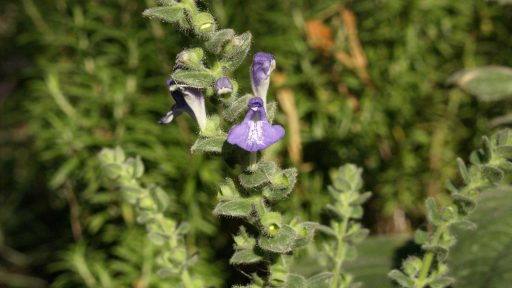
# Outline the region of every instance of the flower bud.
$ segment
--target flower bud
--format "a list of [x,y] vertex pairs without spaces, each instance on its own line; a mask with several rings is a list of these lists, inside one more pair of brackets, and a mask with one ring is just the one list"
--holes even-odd
[[181,52],[177,55],[176,62],[182,65],[187,68],[194,69],[200,69],[204,68],[203,62],[204,54],[203,50],[200,48],[191,48],[193,49],[188,49]]
[[262,216],[261,221],[266,233],[271,236],[275,236],[278,232],[280,228],[282,220],[282,217],[280,213],[274,212],[268,212]]
[[215,21],[213,17],[210,13],[202,12],[194,15],[192,15],[192,24],[195,30],[198,34],[205,34],[215,32],[216,26]]
[[216,81],[215,86],[216,94],[219,95],[223,94],[230,93],[233,91],[233,86],[231,82],[228,77],[222,77]]

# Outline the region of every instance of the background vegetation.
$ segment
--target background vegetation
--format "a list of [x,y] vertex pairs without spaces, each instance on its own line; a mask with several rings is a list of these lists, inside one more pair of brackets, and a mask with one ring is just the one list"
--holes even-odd
[[[104,147],[121,146],[129,154],[140,155],[146,166],[144,181],[160,184],[168,193],[175,218],[190,223],[188,245],[201,247],[199,269],[211,272],[211,285],[222,285],[222,279],[237,280],[244,276],[228,265],[234,227],[212,216],[217,185],[228,171],[220,159],[188,153],[196,132],[192,119],[180,117],[174,125],[162,127],[156,123],[171,104],[165,83],[177,52],[194,44],[169,25],[143,19],[140,13],[154,2],[149,0],[81,1],[42,1],[24,0],[0,2],[0,286],[15,287],[109,287],[160,287],[166,284],[153,273],[157,249],[147,241],[143,227],[137,225],[131,207],[122,202],[119,193],[102,184],[96,154]],[[282,209],[306,219],[322,220],[322,208],[331,200],[325,189],[331,170],[349,161],[364,168],[365,188],[375,195],[366,205],[364,223],[375,235],[409,233],[425,221],[423,202],[426,196],[444,197],[444,182],[456,175],[455,157],[466,157],[478,146],[482,136],[503,125],[497,116],[504,115],[511,107],[510,101],[484,102],[446,84],[448,77],[462,69],[490,65],[512,66],[510,51],[512,44],[512,6],[500,6],[497,2],[436,0],[386,1],[293,0],[273,1],[222,0],[201,2],[218,18],[220,26],[233,28],[240,33],[249,29],[253,35],[253,51],[266,51],[276,55],[277,63],[269,95],[277,99],[281,110],[275,119],[287,129],[287,139],[269,150],[267,155],[286,165],[297,165],[300,171],[298,186]],[[236,77],[243,91],[250,91],[247,60]],[[403,241],[393,238],[391,246]]]

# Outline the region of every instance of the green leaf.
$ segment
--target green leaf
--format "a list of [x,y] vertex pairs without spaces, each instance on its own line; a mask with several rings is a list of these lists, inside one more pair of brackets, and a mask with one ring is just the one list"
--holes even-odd
[[389,277],[394,280],[403,287],[407,287],[407,288],[411,287],[412,288],[414,285],[414,281],[411,279],[409,277],[399,270],[394,269],[388,273],[388,277]]
[[396,251],[408,241],[408,238],[402,237],[389,237],[379,236],[369,238],[357,246],[358,254],[358,258],[353,261],[346,263],[346,270],[353,275],[356,280],[362,282],[364,287],[390,288],[395,287],[390,279],[385,275],[394,268],[397,255]]
[[206,88],[212,86],[215,80],[215,76],[209,70],[203,71],[196,71],[178,70],[171,75],[172,79],[179,83],[188,85],[189,86],[197,88]]
[[253,249],[242,249],[240,250],[236,250],[232,257],[231,257],[229,261],[231,265],[249,264],[253,264],[259,262],[264,259],[261,256],[256,254]]
[[[55,189],[61,186],[68,178],[70,173],[74,171],[78,167],[80,163],[79,159],[77,157],[73,157],[62,164],[58,169],[52,176],[49,182],[49,186],[51,189]],[[119,172],[120,166],[110,166],[116,164],[112,164],[105,167],[105,172],[109,178],[116,178]]]
[[158,206],[158,212],[162,212],[166,210],[169,205],[169,197],[165,191],[161,188],[157,186],[153,186],[155,187],[150,188],[150,193],[151,197],[156,205]]
[[504,172],[499,169],[495,167],[488,165],[483,165],[479,167],[483,176],[490,182],[493,183],[497,183],[501,181],[504,177]]
[[291,251],[294,243],[297,238],[297,234],[293,228],[287,225],[283,225],[275,236],[271,237],[261,236],[258,241],[258,245],[263,249],[271,252],[283,254]]
[[512,237],[512,186],[505,186],[487,190],[481,195],[476,209],[468,219],[478,225],[478,229],[471,231],[456,228],[457,242],[450,251],[449,266],[452,274],[457,280],[453,287],[476,288],[499,287],[509,287],[512,280]]
[[229,200],[231,201],[222,202],[218,203],[213,212],[216,216],[217,215],[236,217],[249,217],[253,210],[253,203],[251,199],[239,198],[240,199]]
[[315,233],[315,230],[318,228],[319,224],[315,222],[303,222],[293,227],[295,230],[297,234],[297,238],[295,241],[294,245],[294,249],[301,248],[307,245],[313,241]]
[[332,277],[332,273],[328,272],[324,272],[315,275],[307,279],[307,287],[310,288],[329,288]]
[[291,288],[306,288],[308,287],[306,279],[302,276],[297,274],[290,273],[288,274],[287,274],[285,283],[284,284],[282,287]]
[[426,209],[428,221],[434,225],[438,225],[442,223],[442,217],[441,212],[434,198],[428,198],[425,202]]
[[369,229],[359,228],[352,232],[346,235],[345,240],[346,241],[352,244],[356,244],[360,243],[366,239],[369,234]]
[[455,280],[454,278],[446,277],[440,277],[430,282],[429,285],[432,288],[443,288],[448,287],[455,282]]
[[185,18],[184,9],[184,8],[177,6],[168,6],[166,7],[156,7],[147,9],[143,12],[143,16],[147,17],[151,19],[156,19],[170,23],[178,22],[179,21]]
[[272,201],[278,201],[287,198],[293,189],[297,180],[297,169],[293,168],[283,170],[278,174],[274,176],[272,180],[272,184],[266,187],[263,191],[263,195],[267,200]]
[[274,120],[277,110],[277,103],[274,101],[273,101],[266,104],[267,118],[268,122],[272,124]]
[[223,114],[226,120],[230,122],[236,121],[240,114],[241,114],[248,109],[248,106],[247,106],[249,99],[253,96],[249,94],[244,95],[244,96],[237,98],[229,103],[227,108],[224,110]]
[[213,34],[212,38],[205,43],[205,48],[209,51],[214,54],[218,54],[223,51],[222,50],[224,46],[224,44],[232,39],[235,35],[235,34],[234,30],[230,29],[223,29],[218,31]]
[[508,159],[512,159],[512,146],[499,146],[501,147],[496,147],[495,151],[496,155],[497,155],[504,158]]
[[416,244],[422,245],[428,242],[430,238],[430,237],[429,233],[423,230],[419,229],[418,228],[415,232],[414,236],[414,240]]
[[119,177],[123,172],[123,168],[121,164],[115,163],[108,163],[110,164],[103,165],[102,169],[104,174],[109,178],[111,179],[115,179]]
[[199,137],[191,148],[192,153],[199,152],[204,152],[221,153],[225,142],[226,142],[226,135],[219,135],[221,136],[207,137]]
[[228,72],[233,71],[242,63],[250,49],[251,45],[252,36],[250,32],[246,32],[242,34],[237,36],[236,36],[225,46],[223,56],[220,62],[223,68],[227,70]]
[[465,163],[464,162],[461,158],[457,158],[457,163],[459,170],[459,172],[465,184],[469,184],[471,182],[471,178]]
[[450,77],[448,82],[456,85],[468,93],[475,96],[482,101],[496,101],[512,97],[512,69],[504,67],[491,66],[465,70],[461,71]]
[[255,171],[244,171],[244,173],[239,176],[240,184],[246,188],[253,188],[257,187],[266,183],[271,183],[272,179],[276,172],[277,168],[275,162],[263,160],[258,163]]

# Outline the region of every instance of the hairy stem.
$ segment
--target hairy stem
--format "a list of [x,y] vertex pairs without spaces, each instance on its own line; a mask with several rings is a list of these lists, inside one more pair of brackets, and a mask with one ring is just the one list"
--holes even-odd
[[337,243],[335,261],[335,269],[333,273],[333,278],[331,284],[331,288],[338,288],[338,283],[340,279],[341,268],[343,263],[345,259],[346,251],[346,246],[344,240],[348,227],[349,221],[349,217],[344,217],[343,221],[340,226]]
[[[424,256],[422,260],[422,267],[415,285],[415,288],[421,288],[425,287],[425,280],[427,277],[435,255],[435,253],[431,251],[428,251]],[[445,225],[440,225],[435,232],[432,243],[432,247],[438,245],[440,239],[443,234],[444,233],[447,226]]]

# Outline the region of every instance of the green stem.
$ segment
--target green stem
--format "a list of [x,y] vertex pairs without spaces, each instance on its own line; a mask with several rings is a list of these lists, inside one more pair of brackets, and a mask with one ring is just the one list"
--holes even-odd
[[250,152],[249,169],[249,171],[255,171],[257,167],[257,152]]
[[182,284],[183,284],[185,288],[194,288],[194,285],[192,279],[189,274],[188,271],[189,270],[184,269],[182,273],[181,272],[181,276]]
[[[431,265],[435,255],[435,253],[431,251],[428,251],[424,256],[422,262],[422,267],[420,271],[419,275],[414,287],[417,288],[421,288],[425,287],[425,280],[427,277],[429,273]],[[436,229],[431,245],[434,246],[434,247],[438,245],[441,237],[445,231],[447,225],[443,224]]]
[[349,220],[348,216],[344,218],[341,224],[337,242],[335,264],[335,269],[333,273],[333,278],[331,284],[331,288],[338,288],[338,283],[340,279],[341,268],[346,256],[346,246],[344,240],[348,228]]

